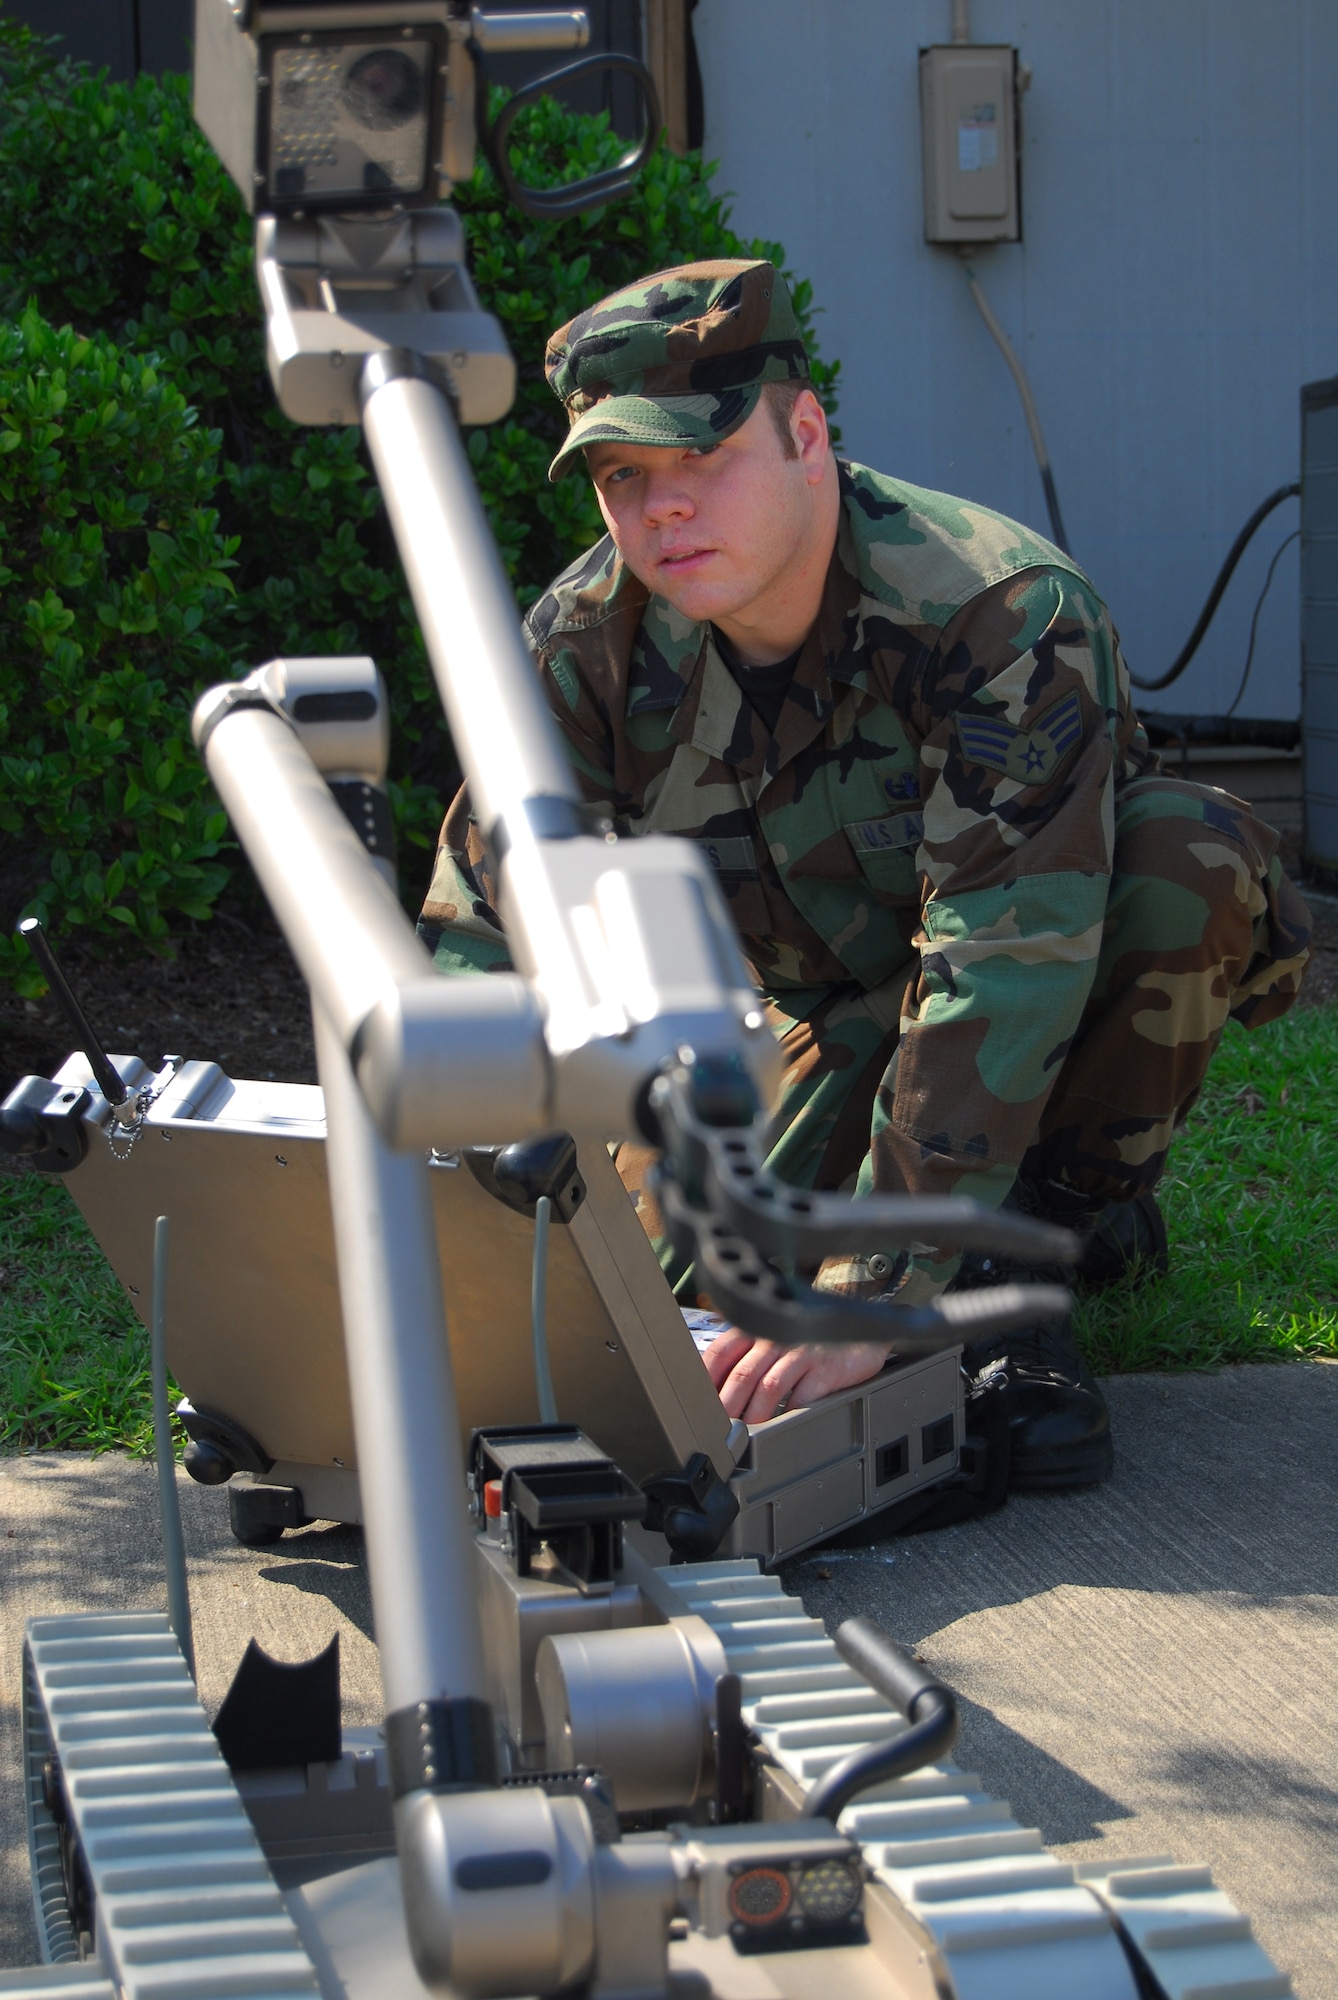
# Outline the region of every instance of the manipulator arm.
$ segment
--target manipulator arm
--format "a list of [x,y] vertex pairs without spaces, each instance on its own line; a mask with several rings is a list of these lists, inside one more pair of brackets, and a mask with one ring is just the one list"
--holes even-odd
[[[388,1144],[407,1149],[506,1142],[559,1128],[598,1142],[637,1130],[649,1085],[685,1044],[713,1049],[740,1064],[759,1105],[773,1096],[780,1063],[708,866],[689,844],[660,838],[616,844],[587,822],[573,796],[519,788],[490,826],[509,941],[520,971],[477,981],[441,979],[398,905],[379,799],[385,775],[386,692],[370,660],[279,660],[200,699],[193,726],[207,766],[315,997],[349,1052],[368,1103]],[[525,666],[524,692],[539,701],[511,615],[508,632]],[[559,748],[554,756],[564,789],[573,785]]]

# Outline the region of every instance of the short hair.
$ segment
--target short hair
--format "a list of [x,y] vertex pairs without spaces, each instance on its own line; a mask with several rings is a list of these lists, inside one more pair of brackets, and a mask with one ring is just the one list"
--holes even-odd
[[769,410],[785,457],[796,460],[800,454],[792,432],[792,414],[799,396],[803,391],[812,389],[811,380],[791,378],[783,381],[772,381],[762,385],[762,398]]

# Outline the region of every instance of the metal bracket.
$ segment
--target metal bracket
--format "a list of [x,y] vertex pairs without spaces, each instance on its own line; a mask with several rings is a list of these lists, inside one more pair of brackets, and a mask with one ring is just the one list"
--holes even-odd
[[310,425],[357,425],[361,420],[359,387],[365,360],[376,354],[413,353],[442,379],[462,424],[485,425],[507,414],[515,395],[515,365],[498,320],[483,310],[466,267],[464,229],[455,210],[441,208],[398,215],[392,219],[316,216],[301,220],[261,216],[256,231],[256,272],[266,312],[268,368],[281,409],[295,422]]

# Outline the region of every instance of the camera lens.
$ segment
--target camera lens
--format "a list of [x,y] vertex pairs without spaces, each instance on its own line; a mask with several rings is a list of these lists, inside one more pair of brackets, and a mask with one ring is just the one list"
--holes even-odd
[[379,48],[368,52],[351,65],[344,79],[342,93],[345,105],[361,125],[373,130],[383,131],[402,127],[422,111],[424,96],[424,85],[421,70],[407,54],[395,48]]

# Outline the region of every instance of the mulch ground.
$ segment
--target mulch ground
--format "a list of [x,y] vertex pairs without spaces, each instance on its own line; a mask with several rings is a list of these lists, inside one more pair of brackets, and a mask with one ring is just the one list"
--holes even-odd
[[[118,962],[99,958],[73,941],[61,945],[61,960],[93,1026],[113,1054],[137,1054],[156,1067],[168,1052],[218,1063],[230,1076],[303,1082],[316,1081],[307,992],[284,941],[265,910],[221,909],[212,922],[180,941],[171,960],[145,956]],[[52,1074],[74,1047],[71,1031],[52,997],[26,1002],[0,988],[0,1096],[21,1074]],[[1300,1004],[1317,1005],[1338,1001],[1338,898],[1314,899],[1315,947]]]
[[[60,962],[93,1027],[111,1053],[139,1055],[156,1068],[168,1053],[217,1062],[230,1076],[310,1082],[316,1078],[307,990],[285,942],[266,911],[220,910],[210,923],[180,940],[170,960],[147,955],[116,961],[104,960],[70,940],[59,945]],[[27,1002],[0,988],[0,1088],[24,1073],[52,1074],[74,1047],[71,1031],[52,996]]]

